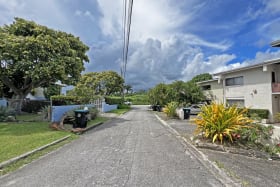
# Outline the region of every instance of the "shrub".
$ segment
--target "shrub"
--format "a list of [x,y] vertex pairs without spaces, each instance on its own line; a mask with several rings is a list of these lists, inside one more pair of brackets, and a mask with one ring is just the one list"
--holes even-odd
[[15,116],[15,111],[14,109],[2,106],[0,106],[0,122],[7,121],[8,117],[11,116]]
[[224,139],[229,139],[232,143],[233,139],[232,134],[238,130],[242,128],[247,128],[249,124],[254,121],[245,116],[247,109],[245,108],[241,110],[234,106],[226,107],[222,104],[213,103],[209,105],[205,105],[201,107],[201,111],[195,120],[195,123],[197,126],[195,133],[197,134],[202,133],[203,136],[207,138],[211,138],[214,143],[218,139],[222,144]]
[[117,104],[122,104],[123,102],[123,98],[121,97],[107,97],[109,96],[105,97],[105,102],[110,105]]
[[178,102],[172,102],[168,103],[163,109],[163,112],[169,117],[177,117],[177,115],[176,110],[178,106]]
[[96,118],[99,112],[97,108],[95,107],[90,107],[89,109],[90,119],[88,120],[92,120]]
[[88,103],[88,99],[80,97],[74,96],[67,96],[61,95],[57,95],[55,96],[51,96],[52,104],[54,106],[68,105],[72,105],[87,104]]
[[256,114],[259,118],[264,119],[268,119],[269,114],[269,110],[265,109],[248,109],[248,113],[247,111],[249,117],[254,116],[256,116]]
[[265,142],[265,141],[270,139],[273,132],[273,126],[266,126],[259,124],[251,124],[247,126],[250,128],[243,128],[236,132],[239,134],[240,134],[240,138],[239,138],[241,142],[258,143],[260,143]]
[[119,109],[130,109],[132,107],[129,105],[124,104],[120,104],[116,107]]
[[47,106],[51,104],[50,103],[49,101],[44,101],[32,100],[28,100],[30,101],[26,101],[23,103],[22,110],[24,112],[31,113],[35,113],[40,112],[40,111],[42,108]]

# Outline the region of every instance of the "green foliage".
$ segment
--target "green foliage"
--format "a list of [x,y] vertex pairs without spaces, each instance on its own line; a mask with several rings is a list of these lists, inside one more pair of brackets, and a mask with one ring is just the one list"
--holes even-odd
[[18,99],[18,102],[14,102],[14,108],[18,111],[20,111],[22,102],[26,95],[33,89],[39,87],[45,87],[59,80],[63,83],[68,84],[74,84],[79,80],[81,72],[84,70],[84,63],[89,61],[88,57],[86,53],[89,49],[86,45],[81,42],[80,39],[70,34],[63,32],[54,30],[41,25],[39,25],[32,21],[28,21],[20,18],[15,18],[15,21],[10,25],[5,25],[0,28],[0,79],[2,83],[10,88],[13,93],[13,98]]
[[15,116],[15,110],[11,108],[2,106],[0,106],[0,122],[7,121],[8,116]]
[[28,122],[20,124],[11,122],[7,123],[0,123],[0,145],[1,149],[0,154],[0,163],[7,160],[15,157],[50,143],[63,137],[70,134],[69,132],[59,131],[54,131],[49,128],[49,122],[40,122]]
[[172,101],[173,98],[172,91],[168,85],[161,83],[157,85],[153,89],[149,90],[148,94],[149,100],[152,105],[158,105],[163,106]]
[[51,96],[52,104],[53,106],[70,105],[89,104],[87,102],[87,99],[81,97],[75,96],[67,96],[61,95],[57,95],[55,96]]
[[257,115],[259,118],[264,119],[268,119],[269,114],[269,110],[265,109],[248,109],[248,115],[249,117]]
[[127,96],[125,96],[125,100],[128,101],[132,102],[133,105],[148,105],[149,103],[149,99],[147,93],[137,93]]
[[129,94],[130,91],[132,94],[133,90],[131,85],[124,85],[124,88],[126,92],[126,94]]
[[129,105],[124,104],[120,104],[116,107],[119,109],[130,109],[132,107]]
[[210,105],[205,105],[201,107],[201,111],[195,120],[195,123],[197,126],[195,133],[197,134],[201,133],[206,138],[210,138],[214,143],[217,139],[222,143],[225,138],[230,139],[228,140],[233,141],[233,136],[232,134],[239,130],[243,128],[248,128],[248,124],[252,123],[252,120],[245,116],[247,109],[245,108],[241,110],[234,106],[226,107],[222,104],[213,103]]
[[90,120],[93,120],[97,117],[99,112],[97,108],[95,107],[89,107]]
[[105,96],[105,101],[106,103],[111,105],[118,104],[122,104],[124,102],[122,97],[107,96],[106,98]]
[[177,102],[171,102],[169,103],[163,108],[163,112],[169,117],[177,117],[176,108],[177,110],[178,104]]
[[193,77],[191,81],[196,83],[197,82],[206,81],[207,80],[211,80],[212,79],[212,75],[208,73],[203,73],[205,74],[200,74],[194,77]]
[[50,85],[46,88],[44,90],[44,95],[46,99],[50,100],[50,97],[55,95],[59,95],[61,91],[61,86],[57,85],[52,85],[54,84]]
[[159,84],[149,91],[148,94],[149,100],[151,105],[159,105],[163,106],[172,101],[175,101],[182,105],[185,105],[189,103],[197,103],[202,101],[206,98],[205,97],[199,86],[195,83],[191,81],[187,82],[180,81],[176,81],[171,84],[168,85],[163,83]]
[[273,134],[273,126],[266,126],[259,124],[252,124],[248,125],[248,128],[243,128],[236,132],[240,135],[240,137],[239,141],[255,143],[258,143],[265,142],[265,140],[269,140],[270,139],[272,134]]
[[102,72],[93,72],[84,74],[72,92],[68,93],[76,96],[80,96],[91,99],[95,99],[97,95],[103,96],[105,95],[106,96],[121,92],[122,90],[123,85],[124,81],[122,77],[117,73],[113,71],[106,71]]
[[48,101],[42,101],[34,100],[31,100],[23,102],[22,109],[23,112],[32,113],[40,112],[43,107],[50,105],[50,102]]

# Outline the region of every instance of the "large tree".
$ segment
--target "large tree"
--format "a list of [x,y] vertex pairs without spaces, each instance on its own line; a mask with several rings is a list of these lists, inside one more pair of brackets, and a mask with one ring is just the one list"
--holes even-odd
[[21,109],[22,101],[33,88],[44,87],[54,83],[59,80],[65,84],[74,84],[79,80],[81,72],[84,70],[84,62],[90,62],[86,53],[89,49],[79,38],[67,33],[61,31],[57,31],[38,24],[32,21],[28,21],[20,18],[15,18],[15,21],[10,25],[5,25],[0,28],[0,58],[1,62],[0,67],[0,79],[4,85],[10,88],[13,93],[13,99],[18,102],[13,103],[13,107],[19,112]]
[[97,96],[107,96],[112,94],[119,93],[123,90],[122,89],[124,82],[123,78],[117,73],[113,71],[105,71],[101,72],[93,72],[87,73],[83,75],[82,76],[80,80],[75,87],[71,92],[68,93],[71,95],[75,95],[84,97],[89,99],[93,99]]

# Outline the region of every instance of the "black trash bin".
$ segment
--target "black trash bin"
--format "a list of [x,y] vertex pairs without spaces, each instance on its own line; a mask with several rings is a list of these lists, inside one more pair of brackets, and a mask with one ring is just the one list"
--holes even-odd
[[76,110],[74,111],[75,113],[75,122],[73,126],[73,128],[86,128],[88,119],[87,118],[87,114],[90,112],[87,110]]
[[190,117],[190,108],[183,108],[184,114],[184,119],[189,119]]

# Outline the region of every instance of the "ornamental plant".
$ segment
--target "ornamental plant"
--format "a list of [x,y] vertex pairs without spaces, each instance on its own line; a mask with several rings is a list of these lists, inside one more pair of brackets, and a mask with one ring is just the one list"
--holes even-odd
[[197,126],[196,131],[195,129],[195,134],[202,134],[206,138],[210,138],[214,142],[218,139],[222,144],[224,139],[229,139],[233,143],[233,137],[236,132],[243,128],[249,128],[249,124],[254,121],[247,117],[246,118],[247,108],[240,109],[235,106],[226,106],[222,103],[218,104],[219,103],[213,103],[209,105],[205,105],[201,107],[201,111],[197,117],[194,121]]
[[163,109],[163,112],[169,117],[175,117],[177,116],[176,111],[176,110],[178,106],[178,102],[172,102],[168,103]]

